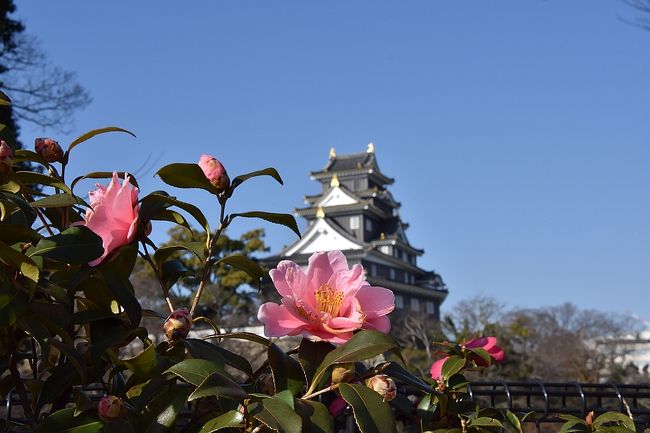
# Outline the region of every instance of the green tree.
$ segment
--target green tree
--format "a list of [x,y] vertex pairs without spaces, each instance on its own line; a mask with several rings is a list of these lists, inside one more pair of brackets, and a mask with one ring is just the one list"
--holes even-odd
[[[208,317],[220,326],[239,326],[252,323],[259,303],[259,292],[256,284],[246,272],[219,262],[213,269],[202,295],[202,304],[197,315]],[[232,238],[223,233],[217,243],[217,252],[213,259],[218,260],[229,255],[238,254],[251,258],[254,254],[269,251],[264,241],[264,229],[253,229],[236,238]],[[140,262],[134,272],[133,283],[143,307],[164,312],[165,304],[160,293],[160,288],[154,280],[152,272],[146,263]],[[160,246],[189,245],[196,242],[204,243],[206,238],[205,233],[196,230],[191,232],[182,226],[176,226],[169,230],[169,239]],[[170,294],[175,305],[188,305],[191,295],[198,286],[198,278],[186,277],[175,286]],[[197,257],[188,252],[179,252],[175,257],[194,275],[202,275],[201,263]]]

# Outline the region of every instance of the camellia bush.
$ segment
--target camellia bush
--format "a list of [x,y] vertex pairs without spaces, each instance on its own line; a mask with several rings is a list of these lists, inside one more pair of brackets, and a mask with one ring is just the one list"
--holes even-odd
[[[396,432],[398,419],[413,431],[497,432],[505,428],[521,432],[521,414],[480,408],[468,398],[463,372],[469,368],[485,368],[505,356],[491,336],[448,346],[431,369],[431,378],[420,379],[407,370],[394,339],[388,333],[395,298],[389,289],[370,286],[360,265],[349,267],[342,252],[314,253],[306,270],[286,260],[269,273],[280,300],[263,304],[257,313],[268,337],[296,336],[300,343],[286,352],[274,340],[247,332],[224,333],[218,324],[196,314],[211,268],[217,264],[215,245],[222,232],[240,218],[257,218],[284,226],[300,235],[292,215],[256,211],[228,214],[227,207],[242,183],[265,177],[283,183],[275,168],[268,168],[230,178],[221,162],[206,154],[196,163],[176,163],[161,168],[156,175],[177,194],[159,191],[143,193],[132,175],[96,171],[72,180],[66,178],[66,168],[73,163],[74,149],[101,133],[129,132],[112,126],[83,134],[64,149],[51,138],[36,139],[34,150],[12,150],[2,141],[0,147],[0,396],[13,399],[12,420],[0,421],[0,431],[73,432],[148,432],[181,431],[207,433],[223,430],[233,432],[335,432],[352,416],[358,429],[365,433]],[[142,310],[129,279],[138,256],[151,266],[169,311]],[[154,221],[172,222],[190,229],[189,219],[208,233],[204,243],[158,247],[150,238]],[[170,288],[189,273],[174,254],[187,251],[201,260],[203,270],[194,276],[200,283],[189,305],[175,305],[168,295]],[[577,421],[567,431],[625,431],[635,429],[628,417],[619,414]],[[219,212],[219,220],[210,222],[200,208],[183,200],[181,188],[201,189]],[[218,260],[247,272],[256,281],[266,275],[256,262],[242,255],[231,255]],[[240,339],[264,348],[266,356],[252,363],[247,354],[227,350],[223,342]],[[97,188],[85,196],[74,189],[81,179],[98,179]],[[163,324],[159,330],[141,327],[143,316],[159,316]],[[191,338],[192,327],[212,327],[213,333],[203,338]],[[149,334],[164,334],[166,340],[156,345],[150,339]],[[123,354],[128,346],[141,348],[135,356]]]

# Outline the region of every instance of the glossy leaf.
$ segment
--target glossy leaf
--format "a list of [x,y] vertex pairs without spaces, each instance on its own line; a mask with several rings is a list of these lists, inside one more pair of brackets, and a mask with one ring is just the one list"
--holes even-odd
[[240,412],[236,410],[231,410],[221,415],[206,422],[198,433],[212,433],[219,430],[227,428],[235,428],[243,426],[244,419],[244,415]]
[[38,282],[39,276],[39,269],[32,259],[0,241],[0,260],[8,265],[13,266],[18,269],[27,278],[35,282]]
[[74,414],[76,408],[70,407],[58,411],[46,417],[33,431],[33,433],[100,433],[104,427],[104,423],[95,417],[88,413],[83,413],[75,417]]
[[214,396],[224,397],[236,400],[242,400],[248,396],[247,394],[239,384],[221,372],[215,372],[206,377],[206,378],[194,391],[188,398],[188,402],[200,398]]
[[274,213],[258,211],[250,211],[252,212],[235,213],[230,215],[231,220],[236,217],[255,218],[259,218],[273,223],[285,226],[290,228],[300,239],[301,235],[295,219],[292,215],[288,214],[280,213]]
[[283,181],[277,170],[271,167],[269,167],[264,169],[255,171],[241,175],[237,176],[232,180],[230,189],[233,190],[245,181],[254,177],[265,176],[269,176],[275,179],[279,183],[283,186]]
[[234,332],[232,333],[225,333],[209,335],[202,338],[206,340],[209,339],[219,338],[217,339],[238,339],[245,340],[261,344],[265,346],[269,346],[272,342],[266,338],[253,333],[245,332]]
[[296,399],[295,402],[295,411],[302,417],[303,432],[318,433],[334,433],[334,426],[332,417],[329,412],[328,408],[323,404],[316,401]]
[[276,394],[287,389],[294,395],[301,391],[305,382],[305,377],[299,362],[295,359],[287,354],[275,344],[271,344],[268,349],[268,359],[271,369],[275,386]]
[[193,358],[198,358],[216,361],[216,360],[220,360],[224,363],[247,374],[249,377],[253,377],[253,371],[249,361],[241,355],[232,352],[215,344],[213,344],[203,340],[188,338],[182,341],[188,349]]
[[205,190],[213,194],[218,195],[220,191],[213,185],[212,185],[201,169],[198,164],[178,163],[174,163],[162,167],[156,174],[168,185],[180,188],[195,188]]
[[133,327],[137,327],[140,323],[142,316],[142,310],[140,304],[135,295],[134,290],[129,280],[122,277],[114,272],[106,271],[102,271],[101,275],[103,280],[119,304],[125,311]]
[[187,390],[181,387],[174,387],[158,395],[148,408],[149,412],[154,414],[155,418],[148,426],[144,433],[166,433],[174,430],[174,426],[179,413],[187,406]]
[[35,207],[48,208],[52,208],[67,207],[77,205],[82,205],[89,206],[84,200],[76,196],[65,193],[59,193],[48,196],[41,199],[36,200],[30,203],[30,206]]
[[[174,245],[170,246],[161,247],[156,250],[154,254],[154,260],[159,267],[172,255],[177,252],[182,251],[189,252],[196,255],[195,252],[186,246],[182,245]],[[200,260],[200,256],[196,256],[199,258]]]
[[511,410],[506,410],[505,415],[506,413],[506,418],[510,424],[512,426],[513,426],[518,433],[522,433],[522,427],[521,422],[517,415],[510,411]]
[[159,192],[157,193],[151,193],[143,199],[143,208],[145,199],[149,202],[156,202],[163,203],[170,206],[175,206],[188,212],[200,225],[208,234],[210,231],[210,227],[206,217],[200,209],[194,205],[181,201],[173,197],[172,197]]
[[494,418],[488,417],[478,417],[470,420],[469,425],[474,427],[495,428],[503,428],[502,423],[498,420]]
[[123,132],[129,134],[135,138],[135,134],[125,129],[123,129],[118,127],[111,126],[92,130],[82,135],[73,141],[68,147],[66,154],[68,154],[73,148],[82,143],[98,135],[110,132]]
[[339,363],[362,361],[381,354],[393,348],[397,347],[395,340],[387,334],[372,330],[362,330],[354,335],[350,340],[329,353],[322,362],[317,369],[313,380],[310,386],[309,392],[313,391],[314,386],[319,382],[320,378],[331,365]]
[[132,358],[121,360],[121,364],[140,378],[147,378],[155,371],[158,366],[158,354],[153,344],[148,345],[142,352]]
[[622,425],[630,430],[635,431],[635,425],[633,420],[627,416],[621,413],[617,412],[610,411],[600,415],[594,420],[592,425],[594,430],[598,430],[603,424],[614,423]]
[[253,417],[267,426],[272,429],[282,433],[301,433],[302,423],[301,417],[295,413],[294,409],[280,399],[270,398],[266,398],[260,402],[249,406],[249,410]]
[[176,284],[179,279],[184,277],[193,276],[194,274],[193,272],[186,268],[182,262],[173,258],[172,260],[168,260],[163,263],[160,269],[162,280],[166,291],[169,291],[170,288]]
[[341,383],[339,387],[340,394],[346,402],[352,406],[355,420],[362,433],[396,433],[396,427],[391,408],[389,404],[383,401],[382,397],[378,393],[363,385],[353,384]]
[[441,370],[441,375],[444,380],[448,379],[455,374],[461,371],[465,365],[466,360],[462,357],[458,356],[450,356],[444,363]]
[[101,256],[104,251],[102,244],[102,238],[97,235],[92,231],[84,226],[75,226],[69,228],[58,234],[40,240],[33,250],[29,252],[30,256],[41,256],[71,264],[85,264]]
[[25,185],[32,184],[46,185],[52,187],[57,188],[68,194],[72,194],[71,190],[62,182],[58,179],[47,175],[33,172],[25,171],[17,171],[11,175],[7,180],[18,181]]
[[151,218],[151,220],[171,222],[184,227],[193,234],[193,231],[190,225],[183,215],[177,212],[169,210],[164,209],[159,211],[156,215]]
[[426,393],[434,393],[435,391],[425,382],[418,377],[413,374],[397,363],[391,361],[388,366],[383,370],[383,373],[388,375],[405,383],[415,387]]
[[315,374],[318,367],[328,353],[334,350],[335,346],[329,342],[321,341],[316,342],[303,338],[299,347],[299,361],[306,377],[309,381]]
[[206,378],[216,372],[223,372],[223,366],[216,362],[203,359],[185,359],[165,371],[165,373],[170,373],[180,377],[185,381],[195,386],[199,386]]
[[4,224],[0,224],[0,241],[9,245],[19,242],[38,242],[42,237],[39,233],[24,225],[18,224],[2,223]]

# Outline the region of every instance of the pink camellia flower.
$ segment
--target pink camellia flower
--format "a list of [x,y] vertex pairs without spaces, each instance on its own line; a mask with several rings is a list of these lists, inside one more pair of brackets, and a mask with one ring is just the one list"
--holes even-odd
[[380,394],[385,402],[391,401],[396,398],[397,392],[396,384],[393,379],[388,376],[384,374],[379,374],[366,379],[366,386],[372,389],[379,394]]
[[35,143],[35,150],[45,161],[50,162],[59,162],[63,160],[63,151],[58,142],[50,138],[36,138]]
[[0,181],[4,180],[12,171],[13,156],[13,152],[9,146],[4,140],[0,140]]
[[230,181],[227,173],[222,163],[211,155],[203,154],[201,156],[198,164],[209,181],[214,186],[221,192],[228,188]]
[[138,201],[138,189],[129,183],[129,176],[125,175],[125,179],[120,186],[118,175],[115,171],[108,187],[97,183],[97,189],[89,193],[90,207],[86,212],[84,225],[101,237],[103,241],[104,254],[88,264],[91,266],[95,266],[102,262],[112,251],[133,241],[137,231],[139,210]]
[[[462,346],[468,349],[473,349],[482,348],[488,353],[494,362],[499,363],[503,361],[505,357],[505,353],[501,347],[497,346],[497,339],[493,336],[475,338],[465,342]],[[480,356],[471,356],[471,359],[475,361],[478,366],[486,366],[490,365]]]
[[448,358],[449,360],[449,356],[446,356],[442,358],[435,361],[432,365],[430,370],[430,374],[432,378],[432,379],[437,380],[441,379],[442,376],[441,371],[444,363]]
[[344,343],[352,337],[354,331],[364,328],[386,332],[390,331],[390,322],[387,316],[394,308],[394,296],[391,290],[380,287],[374,287],[364,280],[363,266],[356,264],[349,268],[345,257],[341,251],[315,252],[310,258],[306,272],[293,261],[281,261],[276,268],[269,272],[277,291],[282,296],[281,305],[270,302],[263,304],[258,311],[258,318],[264,325],[264,331],[267,336],[275,337],[300,334],[313,341],[322,340],[337,344]]
[[163,327],[164,332],[167,338],[170,342],[175,340],[184,339],[188,334],[191,329],[192,323],[192,319],[188,308],[183,307],[172,312],[165,321]]
[[119,398],[113,395],[109,395],[101,398],[98,404],[98,414],[100,419],[105,422],[109,422],[117,419],[124,418],[127,414],[126,408],[123,401]]

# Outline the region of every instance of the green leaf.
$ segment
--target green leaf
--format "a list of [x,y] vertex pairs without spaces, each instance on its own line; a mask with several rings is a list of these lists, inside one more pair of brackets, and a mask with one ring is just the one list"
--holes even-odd
[[189,276],[193,276],[194,274],[191,270],[187,269],[181,261],[174,259],[172,260],[164,261],[160,269],[162,280],[166,291],[168,291],[180,278]]
[[155,349],[155,345],[151,344],[149,346],[136,356],[128,359],[121,360],[121,364],[140,378],[149,378],[151,374],[155,371],[158,366],[158,353]]
[[221,259],[216,263],[224,263],[230,265],[246,272],[252,279],[254,283],[259,285],[260,280],[267,274],[257,263],[249,258],[242,255],[231,255]]
[[232,333],[226,333],[209,335],[203,338],[204,340],[217,338],[220,339],[240,339],[255,342],[263,345],[268,346],[272,344],[270,340],[266,338],[253,333],[245,332],[236,332]]
[[155,420],[148,425],[145,433],[154,433],[173,432],[176,421],[179,414],[187,405],[187,390],[182,387],[174,387],[158,395],[154,401],[148,407],[149,413],[155,414]]
[[39,233],[24,225],[18,224],[2,223],[0,226],[0,241],[9,245],[19,242],[38,242],[42,237]]
[[54,208],[63,207],[67,207],[75,205],[84,205],[90,207],[84,200],[76,196],[65,193],[59,193],[48,196],[43,198],[29,203],[31,207]]
[[450,356],[444,363],[441,370],[441,375],[444,380],[448,379],[455,374],[461,371],[465,365],[466,360],[462,357],[458,356]]
[[72,194],[71,190],[62,182],[58,179],[50,176],[38,173],[26,171],[19,171],[12,174],[7,180],[18,181],[23,184],[38,184],[45,185],[60,189],[65,193]]
[[506,410],[506,417],[508,421],[515,429],[518,433],[522,433],[522,429],[521,422],[517,415],[510,411],[511,410]]
[[14,162],[21,162],[26,161],[35,162],[42,165],[47,167],[49,165],[38,153],[25,149],[17,149],[14,153]]
[[614,423],[621,424],[630,430],[635,431],[635,426],[634,421],[627,416],[623,414],[618,412],[611,411],[600,415],[594,420],[592,425],[594,430],[598,430],[603,424],[610,423]]
[[294,395],[302,390],[305,382],[305,377],[299,362],[295,359],[288,355],[275,344],[271,344],[268,349],[268,359],[272,372],[276,394],[287,389]]
[[38,282],[39,276],[39,270],[36,264],[33,260],[2,242],[0,242],[0,260],[8,265],[13,266],[18,269],[27,278],[35,282]]
[[244,415],[240,412],[236,410],[231,410],[221,415],[206,422],[198,433],[212,433],[219,430],[226,428],[238,428],[243,426],[244,419]]
[[253,375],[253,371],[249,361],[245,358],[239,355],[221,347],[203,340],[187,338],[182,341],[188,349],[193,358],[199,358],[211,360],[221,359],[226,364],[245,373],[251,378]]
[[470,420],[470,426],[474,427],[497,428],[503,428],[502,424],[499,420],[489,417],[478,417]]
[[283,181],[276,169],[269,167],[264,169],[255,171],[245,174],[237,176],[232,180],[227,196],[230,197],[235,188],[236,188],[245,181],[254,177],[263,176],[269,176],[275,179],[279,183],[283,186]]
[[282,433],[301,433],[302,420],[300,416],[295,413],[292,407],[280,399],[270,398],[266,398],[259,403],[255,403],[249,406],[249,412],[256,419],[272,429]]
[[134,433],[133,427],[127,420],[123,419],[116,419],[106,423],[102,432],[103,433]]
[[183,215],[177,212],[169,210],[161,210],[155,215],[150,220],[171,222],[184,227],[191,233],[194,233],[190,225]]
[[396,433],[396,428],[395,421],[389,404],[383,401],[382,397],[376,392],[363,385],[342,383],[339,386],[340,394],[346,402],[352,406],[356,423],[362,433]]
[[94,260],[101,256],[104,251],[102,244],[102,238],[86,227],[84,226],[73,226],[56,235],[41,239],[32,251],[30,251],[30,256],[41,256],[71,264],[84,264]]
[[142,316],[142,310],[140,304],[135,295],[133,287],[128,279],[108,270],[101,269],[102,278],[106,285],[114,296],[119,305],[124,309],[133,327],[137,327],[140,323]]
[[217,195],[221,192],[213,185],[212,185],[201,169],[198,164],[178,163],[174,163],[162,167],[156,174],[168,185],[180,188],[195,188],[205,190],[213,194]]
[[110,127],[101,128],[90,131],[82,135],[73,141],[69,146],[66,152],[66,157],[73,148],[82,143],[97,135],[106,133],[111,132],[123,132],[129,134],[135,138],[135,134],[125,129],[119,128],[120,127],[108,126]]
[[312,392],[320,380],[320,378],[329,367],[334,364],[341,363],[361,361],[381,354],[393,348],[397,347],[397,344],[391,336],[374,330],[362,330],[357,333],[347,342],[329,353],[324,359],[317,369],[308,392]]
[[[159,268],[163,263],[173,254],[179,251],[186,251],[191,253],[196,256],[196,252],[186,246],[182,245],[174,245],[170,246],[161,247],[156,250],[154,254],[154,260]],[[198,255],[197,258],[202,259]]]
[[67,359],[72,366],[76,371],[83,384],[86,384],[87,377],[86,376],[86,365],[85,361],[79,353],[71,344],[67,344],[60,341],[55,338],[48,338],[47,343],[49,345],[55,347],[62,353],[66,355]]
[[318,433],[334,433],[334,425],[332,417],[329,412],[328,408],[323,404],[316,401],[296,399],[295,402],[295,411],[302,417],[303,432]]
[[560,429],[559,433],[587,432],[588,429],[584,420],[578,419],[574,420],[570,420],[563,424]]
[[94,416],[89,413],[83,413],[75,417],[74,415],[75,407],[70,407],[58,411],[46,417],[36,428],[33,433],[100,433],[104,427],[104,423],[99,420]]
[[209,376],[216,372],[223,372],[223,366],[216,362],[203,359],[186,359],[166,370],[165,373],[170,373],[180,377],[185,381],[195,386],[199,386]]
[[290,228],[300,239],[301,235],[295,219],[292,215],[288,214],[278,213],[274,213],[258,211],[250,211],[252,212],[235,213],[230,215],[231,220],[237,217],[254,218],[258,218],[277,224],[285,226]]
[[35,413],[39,413],[41,409],[44,405],[52,402],[64,392],[69,387],[73,384],[73,380],[77,374],[74,367],[67,365],[55,367],[49,370],[50,375],[45,382],[38,396],[35,408]]
[[392,377],[417,388],[426,393],[433,393],[435,392],[429,385],[397,363],[391,361],[389,364],[382,372]]
[[222,373],[218,372],[214,372],[205,379],[194,391],[188,398],[188,402],[200,398],[212,396],[220,396],[232,399],[237,401],[241,401],[248,396],[242,387],[233,380]]
[[11,100],[4,92],[0,90],[0,105],[8,106],[11,105]]
[[155,193],[148,194],[143,200],[142,205],[144,208],[145,200],[149,203],[156,202],[163,203],[166,205],[172,205],[184,210],[190,214],[200,225],[207,233],[210,233],[210,227],[206,217],[199,208],[191,204],[179,200],[159,192]]
[[299,360],[305,375],[308,380],[313,378],[319,365],[330,351],[334,350],[335,346],[329,342],[321,341],[316,342],[303,338],[299,347]]

